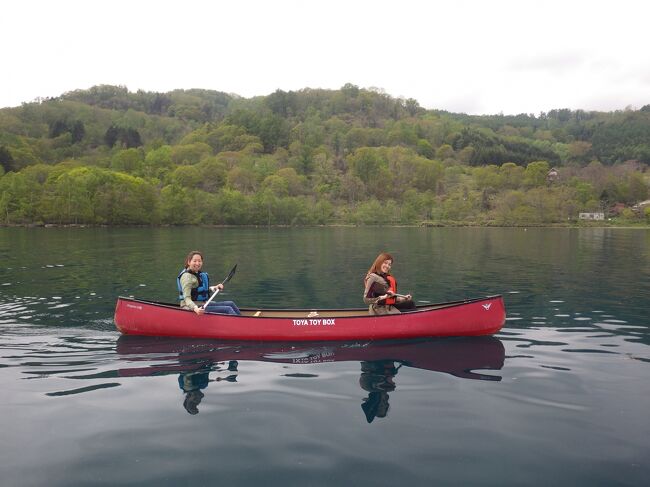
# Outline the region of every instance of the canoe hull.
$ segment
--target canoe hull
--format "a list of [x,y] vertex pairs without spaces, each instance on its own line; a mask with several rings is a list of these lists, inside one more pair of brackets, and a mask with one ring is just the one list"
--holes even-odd
[[314,311],[304,310],[304,317],[296,317],[297,310],[291,310],[291,317],[264,317],[205,314],[200,316],[191,311],[181,309],[174,305],[122,297],[118,298],[114,320],[119,331],[126,335],[170,336],[179,337],[209,338],[227,340],[278,341],[375,340],[452,336],[471,336],[488,335],[498,332],[505,322],[505,307],[501,295],[435,305],[435,309],[419,309],[413,312],[380,316],[338,316],[334,318],[308,317]]

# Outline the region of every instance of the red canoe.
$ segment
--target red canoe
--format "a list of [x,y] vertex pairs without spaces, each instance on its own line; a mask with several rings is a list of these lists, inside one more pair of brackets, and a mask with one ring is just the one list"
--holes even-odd
[[114,320],[119,331],[126,335],[166,336],[208,338],[227,340],[290,341],[373,340],[418,338],[423,337],[490,335],[499,331],[505,322],[505,307],[501,295],[489,297],[421,306],[414,311],[394,315],[370,316],[367,309],[311,310],[242,309],[242,316],[215,314],[198,315],[176,305],[123,297],[118,298]]

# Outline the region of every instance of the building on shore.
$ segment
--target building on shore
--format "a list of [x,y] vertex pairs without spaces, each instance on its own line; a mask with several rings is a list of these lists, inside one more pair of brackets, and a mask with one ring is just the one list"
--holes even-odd
[[580,213],[579,214],[579,219],[582,220],[604,220],[606,215],[602,212],[582,212]]

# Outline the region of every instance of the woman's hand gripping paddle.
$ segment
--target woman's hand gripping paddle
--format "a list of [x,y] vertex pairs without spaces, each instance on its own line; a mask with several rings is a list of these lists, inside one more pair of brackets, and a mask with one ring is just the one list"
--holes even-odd
[[[228,282],[234,275],[236,271],[237,265],[236,263],[235,265],[231,270],[227,277],[221,282],[222,285]],[[220,291],[219,287],[215,292],[201,308],[206,309],[209,304]]]

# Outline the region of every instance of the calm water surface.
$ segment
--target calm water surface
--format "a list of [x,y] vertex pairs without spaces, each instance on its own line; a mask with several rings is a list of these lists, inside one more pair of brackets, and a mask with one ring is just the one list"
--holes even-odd
[[[181,485],[388,485],[647,485],[650,473],[650,231],[634,229],[387,229],[325,228],[303,229],[168,229],[0,229],[0,427],[0,477],[6,486]],[[175,299],[175,277],[188,250],[204,249],[206,270],[217,280],[237,262],[239,267],[224,296],[245,307],[361,307],[362,277],[376,254],[385,249],[393,252],[400,291],[412,293],[419,302],[435,302],[503,293],[508,315],[506,326],[494,337],[384,342],[274,344],[122,337],[115,331],[112,316],[118,294],[170,301]]]

